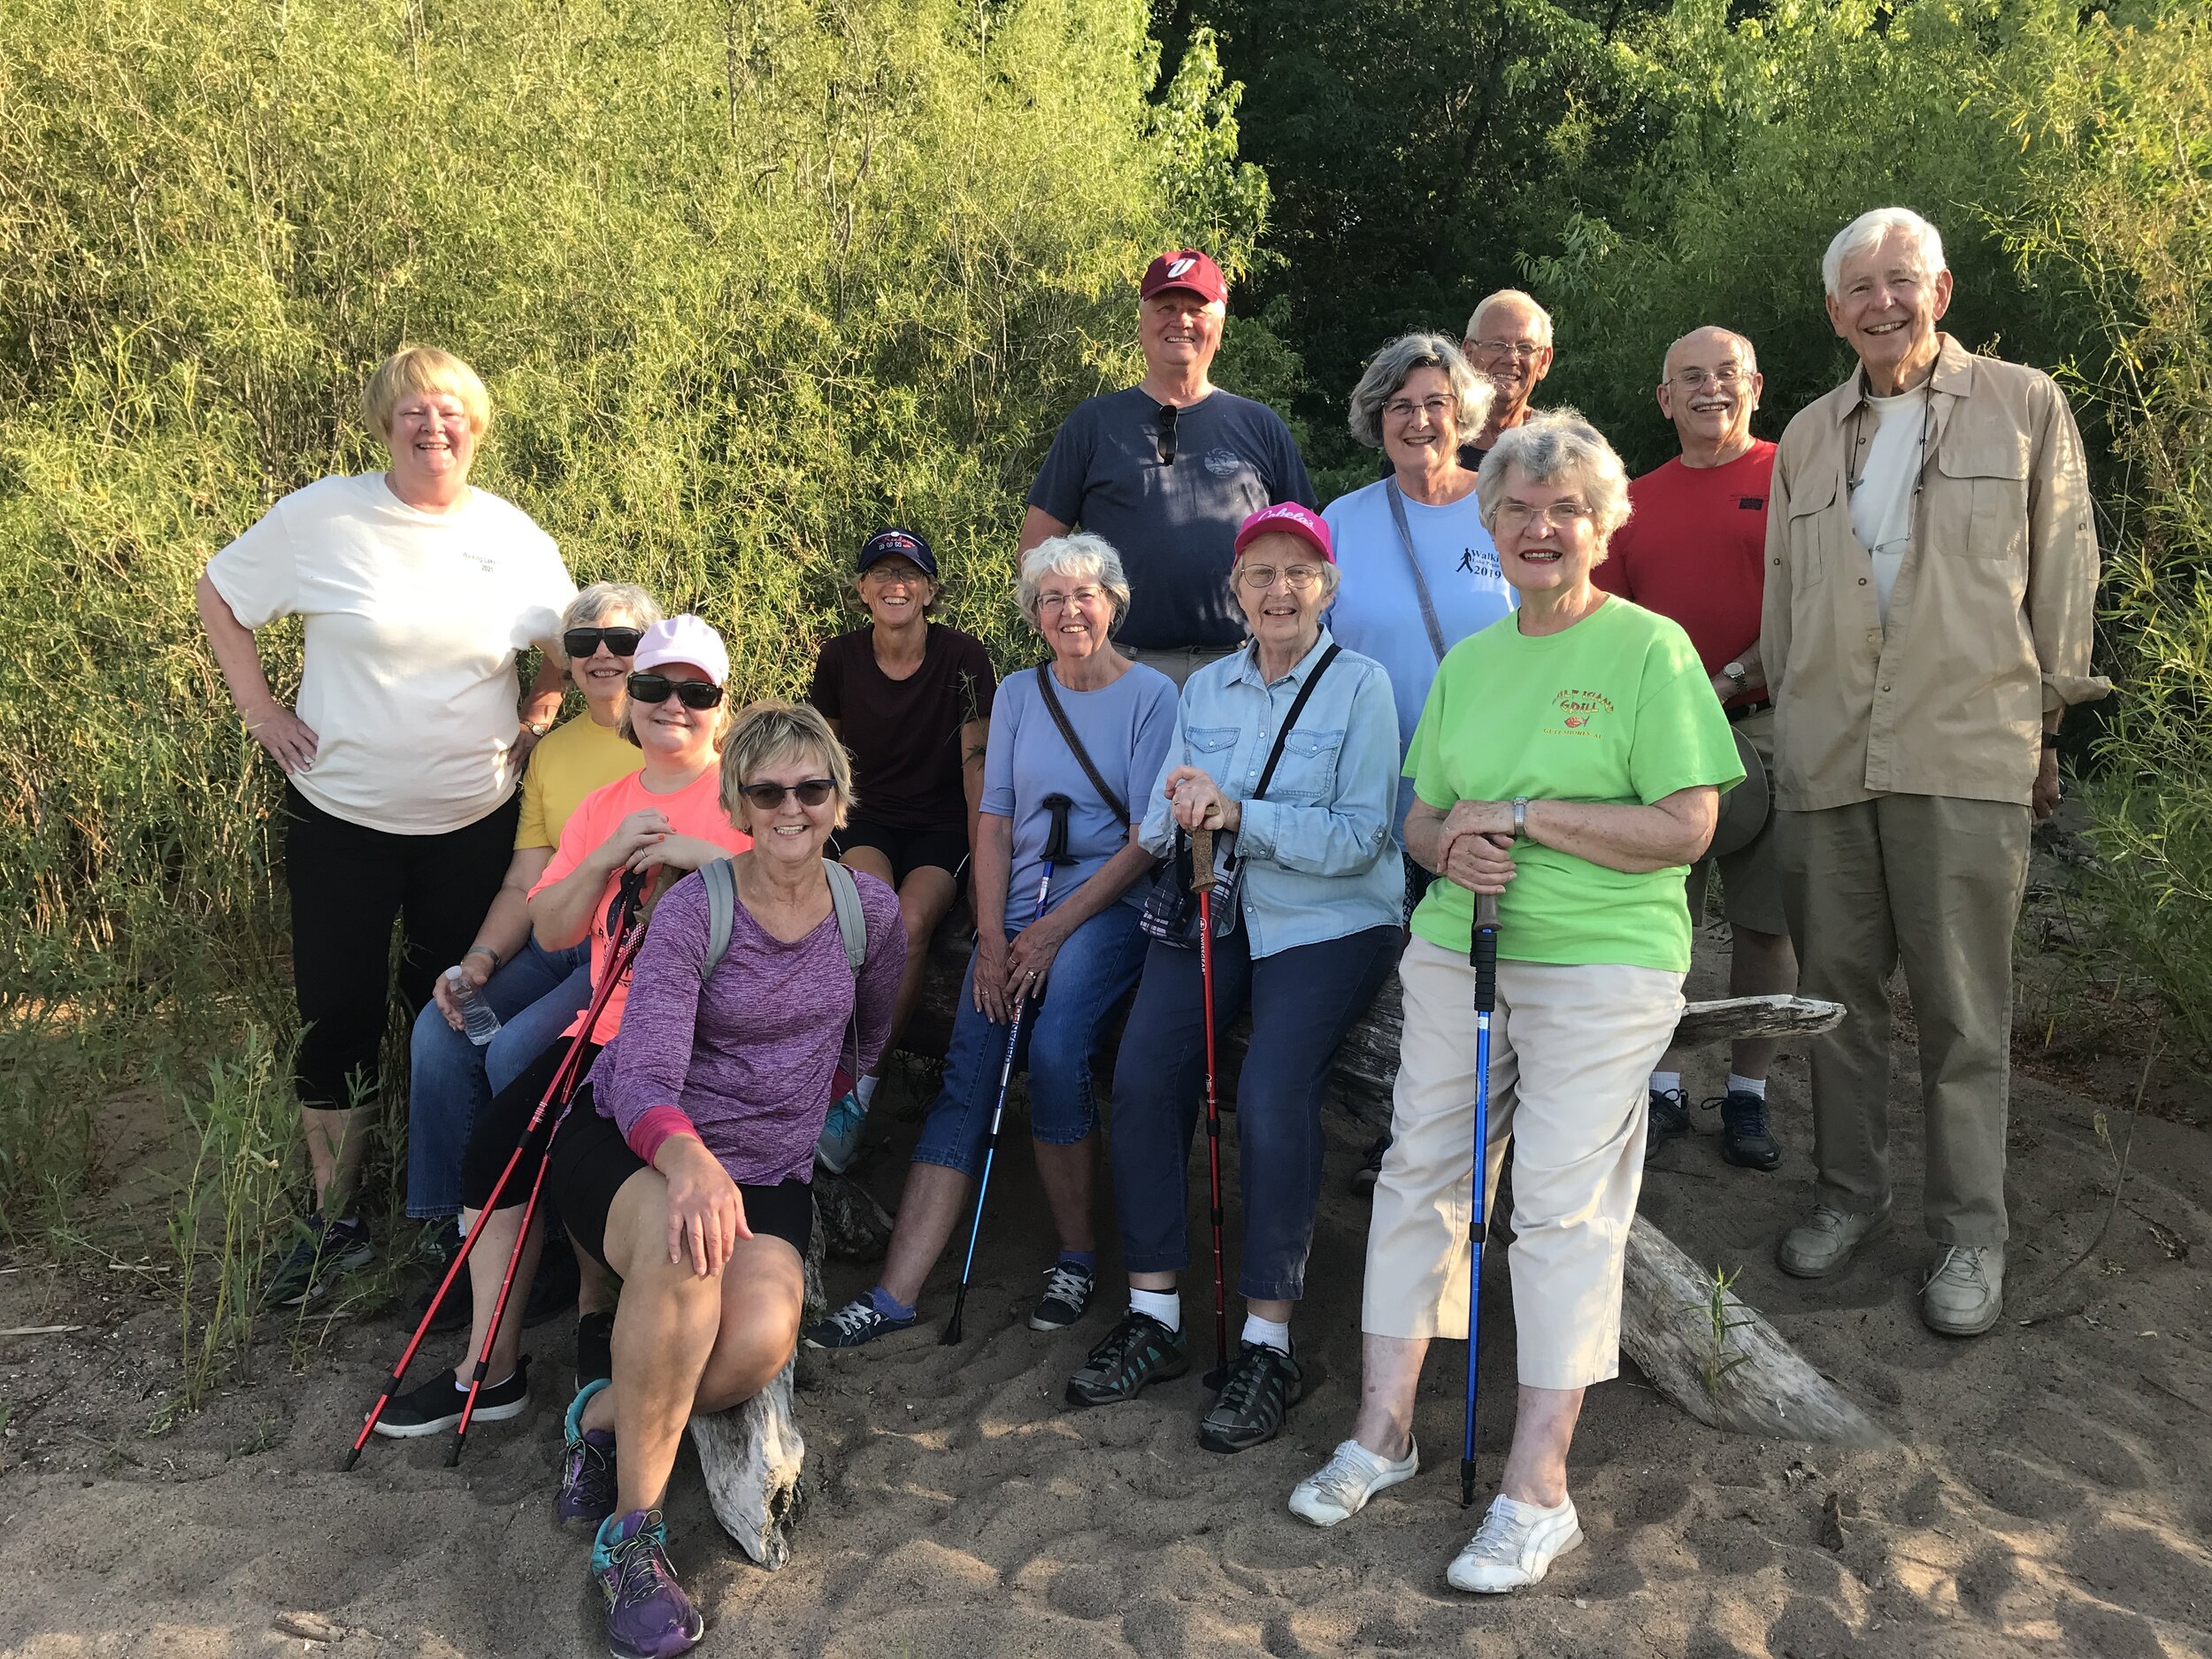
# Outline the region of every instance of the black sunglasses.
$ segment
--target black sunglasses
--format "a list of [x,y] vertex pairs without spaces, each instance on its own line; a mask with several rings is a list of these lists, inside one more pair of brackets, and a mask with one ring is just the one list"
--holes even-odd
[[780,807],[787,795],[795,795],[803,807],[818,807],[829,800],[834,792],[833,781],[825,779],[813,779],[789,786],[764,781],[741,786],[741,793],[752,805],[764,811],[773,811]]
[[1158,409],[1156,438],[1160,460],[1163,465],[1172,465],[1177,455],[1177,426],[1179,413],[1178,405],[1165,404]]
[[651,704],[665,702],[672,693],[686,707],[698,711],[713,708],[721,703],[724,694],[722,687],[703,680],[672,680],[663,675],[647,672],[633,672],[627,677],[627,695],[636,702]]
[[618,657],[634,657],[642,638],[642,630],[634,627],[608,627],[588,626],[568,629],[563,634],[562,641],[565,654],[572,659],[583,659],[594,656],[603,641],[612,655]]

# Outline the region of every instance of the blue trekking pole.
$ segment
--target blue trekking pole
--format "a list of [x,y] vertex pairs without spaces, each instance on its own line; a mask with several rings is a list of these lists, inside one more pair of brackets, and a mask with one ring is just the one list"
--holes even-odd
[[[1004,1109],[1028,998],[1026,989],[1018,998],[1008,1033],[995,1103],[989,1127],[964,1262],[953,1308],[941,1337],[941,1345],[957,1344],[962,1339],[962,1317],[972,1279],[978,1240]],[[1046,796],[1042,803],[1050,818],[1050,826],[1042,856],[1044,868],[1032,919],[1033,924],[1045,915],[1056,864],[1071,860],[1068,849],[1068,816],[1072,805],[1071,798],[1061,793]]]
[[1481,1263],[1486,1229],[1487,1113],[1491,1023],[1495,1003],[1499,912],[1496,895],[1478,895],[1470,960],[1476,972],[1476,1097],[1473,1142],[1473,1210],[1470,1230],[1471,1251],[1465,1390],[1465,1414],[1461,1473],[1463,1509],[1471,1507],[1474,1498],[1476,1414],[1478,1390],[1479,1319]]

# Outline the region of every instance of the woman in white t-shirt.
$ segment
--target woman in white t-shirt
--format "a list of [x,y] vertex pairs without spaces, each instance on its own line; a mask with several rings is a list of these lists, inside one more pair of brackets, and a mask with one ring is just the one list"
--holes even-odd
[[[461,956],[500,885],[514,844],[522,764],[558,710],[565,668],[558,651],[559,613],[576,592],[553,541],[519,509],[466,482],[491,411],[484,384],[464,362],[435,348],[407,347],[387,359],[367,381],[362,410],[390,454],[385,472],[326,478],[287,495],[210,562],[196,590],[203,626],[248,729],[286,772],[286,877],[292,906],[296,994],[305,1030],[295,1070],[317,1195],[307,1234],[277,1268],[268,1293],[281,1306],[319,1295],[332,1276],[370,1259],[366,1235],[348,1212],[377,1079],[393,923],[404,926],[399,988],[411,1012],[430,999],[434,975]],[[303,669],[296,710],[272,695],[251,632],[289,614],[304,621]],[[546,656],[525,716],[518,718],[517,654],[536,645]]]

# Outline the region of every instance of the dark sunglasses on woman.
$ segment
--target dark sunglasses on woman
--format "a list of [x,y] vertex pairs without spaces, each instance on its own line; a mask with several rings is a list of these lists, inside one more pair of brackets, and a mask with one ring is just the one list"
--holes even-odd
[[704,680],[673,680],[664,675],[647,672],[631,672],[626,682],[628,695],[635,702],[657,705],[673,695],[687,708],[700,711],[716,707],[723,700],[724,688]]
[[826,779],[815,779],[787,786],[764,781],[741,786],[741,793],[751,804],[764,811],[773,811],[780,807],[787,795],[795,795],[802,805],[809,808],[818,807],[829,800],[835,790],[833,781]]
[[630,657],[635,654],[642,636],[642,630],[634,627],[610,627],[588,626],[567,629],[562,636],[563,650],[571,659],[584,659],[595,655],[603,641],[611,654],[618,657]]

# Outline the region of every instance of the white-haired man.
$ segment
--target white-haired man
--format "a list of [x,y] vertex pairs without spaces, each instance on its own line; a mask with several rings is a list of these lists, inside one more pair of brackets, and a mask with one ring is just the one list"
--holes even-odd
[[1246,630],[1227,587],[1237,530],[1250,514],[1268,505],[1291,501],[1312,510],[1317,503],[1297,445],[1281,418],[1266,405],[1215,388],[1209,375],[1225,324],[1226,280],[1215,261],[1201,250],[1182,248],[1162,254],[1148,266],[1139,286],[1139,338],[1147,372],[1137,386],[1087,400],[1064,422],[1031,488],[1018,547],[1022,552],[1079,524],[1116,548],[1129,579],[1132,597],[1114,641],[1123,653],[1165,673],[1179,687],[1190,672],[1241,646]]
[[1461,465],[1476,469],[1503,431],[1520,426],[1529,416],[1529,401],[1537,384],[1546,377],[1554,361],[1552,317],[1531,296],[1516,288],[1494,292],[1480,302],[1470,318],[1463,344],[1463,352],[1476,370],[1490,378],[1497,389],[1488,419],[1479,433],[1461,446]]
[[[1773,758],[1772,715],[1759,647],[1764,580],[1768,495],[1778,446],[1750,433],[1763,383],[1749,339],[1710,325],[1681,336],[1666,351],[1655,400],[1677,429],[1681,454],[1630,483],[1632,517],[1613,537],[1609,557],[1592,572],[1597,585],[1678,622],[1688,634],[1732,725],[1770,770]],[[1783,910],[1771,816],[1748,843],[1694,864],[1687,887],[1692,917],[1701,918],[1706,890],[1717,865],[1732,937],[1731,991],[1735,995],[1787,994],[1796,986],[1796,966]],[[1770,1039],[1736,1041],[1724,1094],[1704,1104],[1721,1110],[1721,1154],[1731,1164],[1762,1171],[1778,1168],[1782,1153],[1767,1116],[1766,1079],[1777,1045]],[[1648,1156],[1690,1127],[1679,1056],[1671,1048],[1650,1078]]]
[[2031,830],[2057,803],[2056,734],[2066,708],[2106,695],[2110,684],[2089,672],[2098,555],[2079,434],[2064,397],[2046,373],[1975,355],[1937,329],[1953,293],[1939,233],[1916,212],[1890,207],[1863,215],[1836,236],[1822,262],[1829,319],[1860,361],[1850,380],[1797,415],[1782,437],[1772,480],[1762,652],[1777,716],[1777,806],[1785,903],[1807,994],[1843,1002],[1847,1018],[1811,1051],[1817,1184],[1812,1212],[1780,1240],[1779,1265],[1803,1278],[1835,1273],[1890,1220],[1888,973],[1901,960],[1917,1018],[1925,1133],[1924,1225],[1942,1250],[1921,1293],[1922,1318],[1936,1332],[1964,1336],[1988,1330],[2001,1314],[2007,1220],[2004,1189],[2012,935],[2026,875]]

